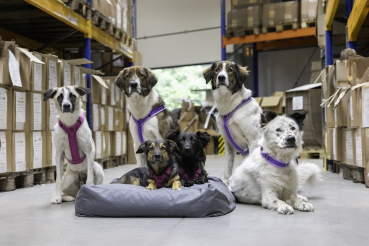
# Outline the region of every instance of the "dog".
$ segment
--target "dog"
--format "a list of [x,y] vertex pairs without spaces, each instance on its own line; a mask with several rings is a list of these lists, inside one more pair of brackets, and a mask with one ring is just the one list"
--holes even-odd
[[[103,183],[104,174],[101,166],[96,162],[94,162],[95,150],[95,146],[92,138],[92,134],[84,115],[85,111],[81,107],[82,102],[80,98],[86,94],[91,94],[90,89],[78,86],[65,86],[63,87],[50,89],[44,93],[44,101],[54,98],[55,106],[59,115],[59,122],[55,127],[54,143],[56,150],[56,191],[51,202],[53,204],[59,204],[63,201],[73,201],[79,191],[81,184],[96,185]],[[66,173],[63,175],[64,158],[66,160],[67,166]]]
[[[115,81],[116,85],[126,94],[128,109],[132,115],[129,124],[130,129],[134,142],[134,148],[136,149],[146,140],[156,140],[165,139],[165,135],[170,131],[175,131],[179,130],[178,120],[173,117],[172,113],[165,109],[164,102],[157,92],[153,88],[157,82],[157,78],[150,69],[143,67],[135,66],[133,67],[125,68],[120,72]],[[143,168],[145,159],[141,154],[136,154],[137,165]]]
[[178,164],[173,159],[173,154],[176,150],[177,146],[175,142],[170,140],[149,140],[140,145],[136,153],[145,153],[147,166],[133,169],[133,170],[123,175],[120,179],[112,184],[128,184],[142,186],[149,190],[153,190],[165,187],[172,187],[173,190],[180,190],[181,183],[180,178],[178,173],[179,169]]
[[262,111],[259,105],[252,97],[252,92],[244,87],[244,83],[248,75],[247,67],[242,67],[232,62],[226,61],[214,62],[211,67],[202,72],[207,84],[211,81],[213,95],[216,102],[219,113],[216,118],[220,132],[224,140],[226,161],[225,166],[224,181],[228,186],[230,177],[232,173],[234,164],[234,159],[236,151],[240,152],[242,155],[246,155],[258,147],[258,141],[261,137],[261,130],[259,126],[259,118]]
[[312,163],[302,163],[296,166],[295,157],[301,152],[303,142],[302,138],[303,134],[302,127],[307,111],[297,112],[287,116],[278,116],[273,112],[265,111],[261,116],[260,124],[263,130],[263,135],[259,142],[261,147],[254,150],[234,172],[230,180],[230,189],[238,201],[243,203],[260,204],[265,208],[276,211],[280,214],[293,214],[295,209],[302,211],[314,212],[313,204],[308,203],[308,199],[297,194],[298,189],[301,189],[304,184],[315,185],[322,180],[320,168],[316,165]]
[[172,140],[177,144],[179,151],[174,154],[174,158],[179,165],[179,172],[181,184],[186,187],[190,187],[194,184],[203,184],[208,182],[206,169],[204,169],[206,158],[204,150],[210,142],[210,136],[208,133],[199,131],[195,134],[196,133],[190,133],[177,131],[175,132],[171,132],[167,134],[166,138]]

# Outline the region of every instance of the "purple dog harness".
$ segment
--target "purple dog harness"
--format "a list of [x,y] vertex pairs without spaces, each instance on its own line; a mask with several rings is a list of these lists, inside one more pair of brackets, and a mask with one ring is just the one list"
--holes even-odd
[[141,145],[144,141],[143,134],[143,126],[145,123],[147,121],[156,115],[165,110],[165,105],[161,105],[153,109],[149,114],[149,115],[144,118],[137,120],[132,114],[132,118],[133,120],[136,124],[137,128],[137,132],[140,143]]
[[290,163],[289,162],[287,163],[279,161],[273,157],[263,152],[263,147],[260,147],[261,154],[266,161],[270,164],[278,168],[284,168],[288,167]]
[[191,179],[188,175],[184,170],[182,167],[180,167],[179,172],[180,176],[182,176],[185,180],[189,181],[193,181],[197,179],[199,176],[200,174],[201,176],[202,171],[200,167],[197,169],[193,177]]
[[72,157],[72,160],[67,160],[72,164],[78,164],[82,162],[86,158],[86,154],[82,157],[79,156],[79,152],[77,140],[77,132],[80,127],[84,121],[85,117],[84,116],[80,116],[77,121],[76,124],[70,127],[68,127],[65,125],[59,120],[59,125],[68,135],[69,144]]
[[235,112],[242,107],[248,103],[252,100],[252,99],[251,95],[249,98],[245,99],[232,111],[226,115],[222,115],[223,119],[223,126],[226,133],[228,139],[235,149],[239,151],[241,155],[248,155],[249,153],[249,149],[244,150],[235,142],[228,127],[228,121]]
[[161,175],[159,176],[155,175],[153,171],[150,168],[150,172],[154,179],[155,179],[156,183],[156,188],[158,189],[163,187],[163,183],[166,178],[170,175],[172,170],[172,166],[169,166],[165,172]]

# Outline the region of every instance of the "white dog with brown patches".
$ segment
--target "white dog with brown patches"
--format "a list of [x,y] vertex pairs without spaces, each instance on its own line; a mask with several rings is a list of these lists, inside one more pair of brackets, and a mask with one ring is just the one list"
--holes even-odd
[[228,185],[228,179],[232,174],[234,163],[234,158],[237,151],[245,156],[258,147],[258,141],[261,137],[261,130],[259,124],[260,113],[262,113],[262,110],[256,101],[252,97],[252,92],[244,87],[244,83],[248,75],[247,69],[232,62],[224,61],[212,63],[212,66],[204,71],[203,75],[207,83],[211,81],[213,95],[216,102],[219,114],[217,115],[216,120],[225,144],[225,155],[226,159],[224,177],[224,182]]
[[311,212],[314,211],[313,205],[308,203],[308,199],[297,194],[298,189],[306,183],[314,185],[321,181],[321,172],[319,167],[312,163],[302,163],[296,166],[295,158],[301,151],[303,142],[302,137],[303,133],[302,128],[307,111],[293,113],[292,115],[286,116],[278,116],[273,112],[265,111],[261,116],[261,126],[263,129],[263,135],[259,142],[261,147],[254,150],[234,172],[230,180],[230,188],[238,201],[243,203],[260,204],[265,208],[276,211],[281,214],[294,214],[294,209]]
[[[95,146],[92,138],[92,134],[85,117],[85,112],[81,107],[81,102],[80,97],[86,94],[91,94],[90,89],[77,86],[65,86],[58,88],[50,89],[44,93],[44,101],[50,99],[54,99],[56,108],[59,114],[59,122],[55,127],[54,143],[56,150],[56,191],[51,202],[53,204],[58,204],[64,201],[73,201],[79,191],[81,184],[93,185],[102,184],[104,176],[102,168],[98,163],[94,162],[95,152]],[[64,158],[66,160],[67,166],[66,173],[63,175]]]

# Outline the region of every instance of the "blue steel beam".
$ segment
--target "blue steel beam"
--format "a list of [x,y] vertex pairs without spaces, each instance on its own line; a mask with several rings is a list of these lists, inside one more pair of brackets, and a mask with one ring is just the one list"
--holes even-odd
[[225,0],[221,0],[221,60],[224,61],[226,60],[226,48],[223,48],[223,36],[225,36],[226,32],[226,28],[225,15],[226,9]]
[[[91,38],[84,38],[83,55],[83,57],[87,59],[87,60],[91,60]],[[92,112],[91,95],[87,95],[87,99],[86,114],[87,121],[90,128],[91,130],[92,128]],[[87,88],[90,88],[91,90],[91,76],[90,74],[86,74],[87,82]],[[86,69],[87,68],[91,69],[91,64],[85,64],[83,65]],[[87,0],[90,5],[91,7],[92,5],[92,0]]]
[[326,66],[333,65],[333,51],[332,34],[332,30],[326,30],[326,45],[325,49],[326,53],[325,57],[326,61]]
[[254,97],[258,97],[259,93],[258,74],[258,56],[257,43],[253,43],[253,83],[254,89],[253,87],[254,93]]

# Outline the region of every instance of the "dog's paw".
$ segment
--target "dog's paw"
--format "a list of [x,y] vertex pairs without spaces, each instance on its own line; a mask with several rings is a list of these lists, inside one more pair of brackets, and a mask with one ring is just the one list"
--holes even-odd
[[86,185],[90,186],[94,186],[94,181],[92,180],[87,179],[86,184]]
[[156,188],[156,186],[152,183],[150,183],[146,188],[146,189],[151,190],[155,190]]
[[195,184],[204,184],[204,181],[200,179],[199,179],[195,181]]
[[299,195],[297,195],[298,199],[304,202],[308,202],[308,199],[306,197]]
[[189,187],[193,186],[194,182],[193,184],[193,181],[187,181],[184,183],[184,187]]
[[304,202],[300,202],[302,203],[299,203],[296,207],[297,210],[301,211],[314,212],[314,209],[312,204]]
[[279,205],[277,211],[280,214],[285,214],[283,215],[289,214],[287,215],[294,214],[294,209],[290,206],[286,204],[281,204],[283,205]]
[[62,197],[60,196],[54,196],[52,199],[51,204],[58,204],[62,203]]

